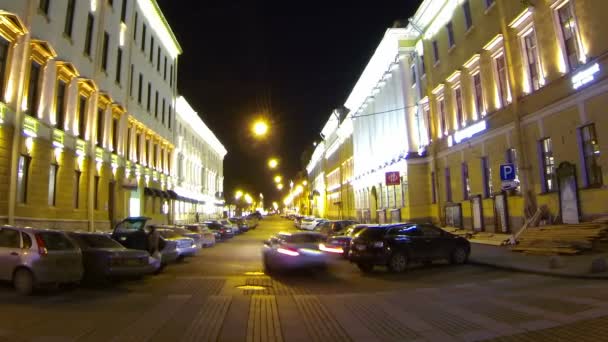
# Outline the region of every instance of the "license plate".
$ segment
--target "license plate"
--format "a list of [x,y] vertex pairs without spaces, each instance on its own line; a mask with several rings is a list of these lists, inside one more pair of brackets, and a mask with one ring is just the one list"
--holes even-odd
[[366,246],[364,245],[357,245],[356,248],[357,250],[362,251],[366,249]]

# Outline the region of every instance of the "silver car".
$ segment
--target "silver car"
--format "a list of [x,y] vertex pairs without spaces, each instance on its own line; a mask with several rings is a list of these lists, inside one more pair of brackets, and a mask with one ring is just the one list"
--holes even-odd
[[48,284],[60,284],[79,283],[83,276],[82,254],[80,248],[61,231],[29,228],[21,228],[10,226],[1,226],[0,231],[0,280],[11,281],[18,292],[28,296],[36,287]]
[[313,232],[299,232],[295,233],[280,233],[265,241],[262,253],[264,269],[266,272],[270,272],[287,269],[312,268],[318,268],[323,269],[327,267],[328,256],[320,250],[320,244],[325,241],[324,235]]

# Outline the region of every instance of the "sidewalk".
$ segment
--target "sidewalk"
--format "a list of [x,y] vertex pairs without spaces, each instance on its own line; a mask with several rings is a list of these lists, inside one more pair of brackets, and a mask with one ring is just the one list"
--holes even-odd
[[608,262],[608,253],[600,253],[584,255],[568,256],[558,256],[562,267],[554,268],[549,267],[552,256],[530,255],[517,252],[512,252],[507,246],[495,246],[477,243],[471,240],[471,254],[469,259],[469,263],[511,270],[525,272],[555,276],[579,278],[602,279],[608,279],[608,272],[596,273],[591,273],[591,265],[593,260],[599,258],[605,258]]

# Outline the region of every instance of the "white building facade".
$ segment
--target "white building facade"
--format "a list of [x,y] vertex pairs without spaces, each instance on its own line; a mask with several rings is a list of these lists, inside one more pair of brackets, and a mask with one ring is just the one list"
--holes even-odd
[[182,96],[177,98],[175,139],[176,147],[174,160],[176,181],[174,190],[179,200],[175,202],[175,223],[188,223],[209,218],[221,217],[225,205],[224,192],[223,160],[227,153],[226,149],[202,120],[199,115]]

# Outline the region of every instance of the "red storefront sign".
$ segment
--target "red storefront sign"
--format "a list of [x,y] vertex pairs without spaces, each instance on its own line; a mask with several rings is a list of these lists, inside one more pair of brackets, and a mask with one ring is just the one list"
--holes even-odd
[[400,185],[400,173],[398,172],[386,172],[385,177],[386,185],[389,186],[393,185],[394,186],[396,185]]

